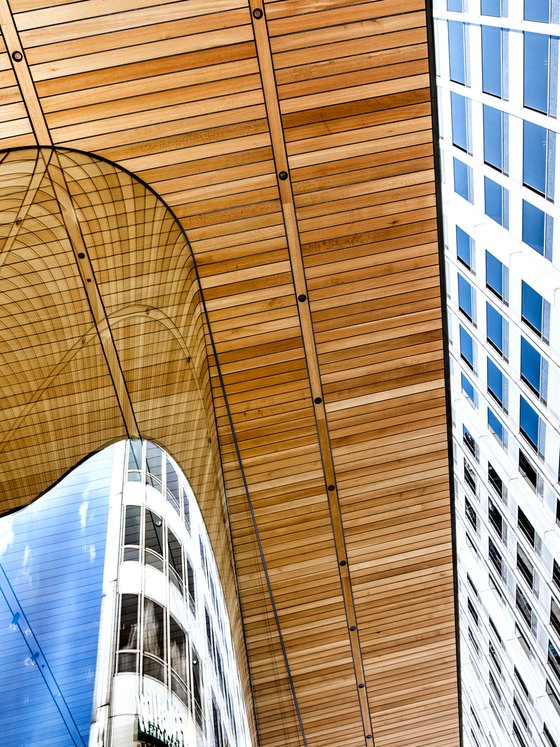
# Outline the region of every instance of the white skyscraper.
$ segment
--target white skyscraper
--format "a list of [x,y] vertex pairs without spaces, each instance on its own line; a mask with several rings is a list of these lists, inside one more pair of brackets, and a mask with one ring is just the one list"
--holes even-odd
[[513,745],[560,747],[560,495],[559,489],[560,417],[560,258],[559,171],[556,167],[558,76],[559,0],[437,0],[434,4],[447,290],[456,504],[464,740],[469,747]]

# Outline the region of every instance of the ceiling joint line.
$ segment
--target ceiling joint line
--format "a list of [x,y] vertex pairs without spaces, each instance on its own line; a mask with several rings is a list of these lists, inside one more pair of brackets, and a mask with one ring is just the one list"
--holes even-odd
[[[306,364],[312,398],[332,530],[337,557],[341,591],[347,622],[348,637],[356,681],[356,689],[366,744],[374,745],[371,711],[365,678],[365,673],[353,589],[347,555],[342,513],[338,495],[336,473],[322,388],[322,381],[309,298],[305,268],[301,246],[297,213],[291,182],[289,162],[285,139],[274,65],[263,0],[249,0],[257,54],[279,191],[289,258],[293,280],[295,297],[300,301],[297,305]],[[334,490],[327,489],[332,485]]]

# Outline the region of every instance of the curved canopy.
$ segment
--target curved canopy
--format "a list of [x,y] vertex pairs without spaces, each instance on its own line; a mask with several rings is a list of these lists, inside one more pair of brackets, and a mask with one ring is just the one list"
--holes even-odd
[[[425,0],[153,0],[143,3],[130,0],[0,0],[0,22],[6,49],[0,48],[0,147],[57,146],[95,153],[133,172],[165,199],[188,233],[208,313],[209,380],[212,385],[260,747],[411,747],[457,747],[459,733],[447,428],[432,121]],[[28,474],[48,484],[72,461],[122,432],[137,430],[168,448],[195,486],[182,440],[196,440],[182,417],[187,354],[194,363],[193,384],[210,405],[202,363],[202,325],[193,268],[179,229],[146,194],[129,209],[128,196],[142,186],[94,158],[87,189],[80,186],[82,166],[73,164],[67,190],[59,177],[67,165],[27,166],[27,176],[4,182],[6,198],[13,182],[20,190],[11,203],[11,219],[41,183],[55,216],[31,231],[60,251],[58,234],[71,233],[62,270],[53,276],[53,262],[41,244],[25,249],[17,224],[4,229],[21,263],[9,287],[11,320],[1,333],[11,335],[3,385],[5,426],[12,435],[4,443],[12,502]],[[42,372],[55,359],[68,367],[53,398],[34,392]],[[99,223],[87,203],[114,188],[117,207],[106,225]],[[60,434],[67,455],[49,452],[43,431]],[[137,229],[148,212],[163,250]],[[83,428],[94,408],[102,415],[106,434]],[[54,417],[67,404],[77,413],[62,423]],[[75,224],[83,225],[86,263],[79,258],[81,235]],[[134,231],[142,241],[139,253],[129,252]],[[195,335],[181,313],[192,306]],[[39,288],[27,303],[26,278]],[[173,332],[183,333],[188,355]],[[61,330],[65,344],[52,342]],[[117,256],[104,251],[110,241]]]

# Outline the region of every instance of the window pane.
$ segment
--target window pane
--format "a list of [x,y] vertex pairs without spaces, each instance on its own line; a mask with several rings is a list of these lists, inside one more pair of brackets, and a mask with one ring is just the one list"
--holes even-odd
[[485,176],[484,181],[485,209],[485,213],[493,220],[507,228],[509,223],[507,214],[508,194],[507,190],[501,185]]
[[548,22],[550,19],[549,11],[550,7],[550,0],[524,0],[524,19],[527,20],[543,22]]
[[521,377],[533,390],[538,396],[541,392],[541,354],[523,337],[521,337]]
[[452,127],[452,141],[454,145],[465,151],[470,152],[468,145],[469,130],[467,120],[467,99],[462,95],[452,92],[451,97]]
[[473,384],[470,381],[462,372],[461,374],[461,384],[462,390],[471,401],[475,405],[475,393]]
[[502,171],[507,171],[505,160],[505,155],[507,151],[507,147],[504,123],[507,115],[494,107],[483,105],[483,123],[484,157],[484,162]]
[[542,256],[545,254],[545,213],[541,210],[527,201],[523,200],[522,207],[522,240]]
[[501,406],[504,406],[505,402],[505,378],[501,371],[491,359],[487,357],[487,385],[488,389]]
[[505,326],[503,317],[488,301],[486,305],[487,317],[487,340],[503,355],[504,353],[504,328]]
[[473,295],[473,291],[472,287],[468,281],[460,275],[458,275],[458,290],[459,308],[471,321],[473,318],[473,306],[472,301]]
[[121,598],[121,611],[119,635],[119,649],[138,649],[138,596],[130,594],[123,594]]
[[181,544],[171,530],[168,530],[168,559],[170,567],[177,575],[181,579],[183,579],[183,572],[182,549]]
[[490,252],[486,251],[486,284],[500,299],[504,299],[505,295],[504,288],[504,265],[493,255]]
[[469,167],[464,163],[458,159],[454,158],[453,161],[454,185],[454,191],[468,201],[471,199],[471,192],[470,185],[471,179]]
[[482,0],[481,5],[481,13],[484,15],[499,17],[501,16],[501,0]]
[[525,32],[524,37],[524,106],[546,113],[548,112],[549,90],[549,37],[545,35]]
[[533,288],[522,280],[522,320],[535,330],[540,335],[542,335],[543,323],[543,300],[541,295],[536,292]]
[[502,95],[502,33],[499,28],[482,26],[482,69],[483,91],[490,94],[501,97]]
[[149,441],[146,445],[146,472],[147,470],[146,480],[149,484],[157,488],[161,491],[162,469],[162,452],[160,448]]
[[460,352],[461,356],[467,363],[471,369],[474,368],[474,357],[473,340],[470,334],[460,325]]
[[138,546],[140,543],[140,531],[141,511],[141,507],[137,505],[126,505],[125,524],[125,529],[124,544]]
[[472,239],[467,233],[458,226],[456,226],[456,235],[457,257],[461,261],[470,269],[472,269]]
[[498,439],[503,445],[504,443],[505,435],[503,426],[501,422],[492,410],[489,407],[487,411],[488,425],[490,430]]
[[518,508],[518,526],[520,530],[521,530],[531,546],[534,547],[535,543],[535,531],[533,526],[522,509]]
[[157,603],[145,597],[144,602],[144,627],[143,646],[144,652],[162,659],[164,658],[164,621],[163,608]]
[[462,12],[463,8],[463,0],[447,0],[447,10],[452,11],[458,12]]
[[453,21],[448,21],[449,52],[450,76],[450,80],[466,85],[465,47],[464,38],[464,23]]
[[545,128],[530,122],[524,120],[523,127],[523,183],[544,195],[546,194],[546,186],[547,170],[546,158],[547,154],[546,141],[547,132]]
[[538,452],[539,438],[539,417],[537,413],[522,395],[520,395],[520,431],[533,447]]

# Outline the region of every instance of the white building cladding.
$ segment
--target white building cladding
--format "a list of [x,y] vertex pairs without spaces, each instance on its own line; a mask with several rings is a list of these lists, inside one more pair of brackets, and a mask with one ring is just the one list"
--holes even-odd
[[103,608],[101,618],[96,690],[90,744],[111,747],[141,743],[175,747],[251,747],[249,733],[225,601],[209,538],[195,497],[187,480],[170,456],[152,442],[133,441],[116,446],[109,513]]
[[560,746],[560,504],[559,500],[560,404],[560,217],[557,208],[560,192],[556,152],[558,137],[558,0],[438,0],[434,3],[444,224],[454,449],[464,733],[465,745],[517,745]]

